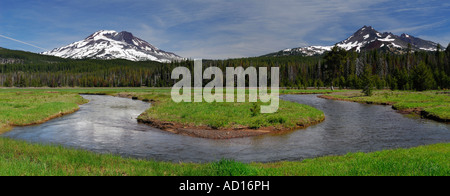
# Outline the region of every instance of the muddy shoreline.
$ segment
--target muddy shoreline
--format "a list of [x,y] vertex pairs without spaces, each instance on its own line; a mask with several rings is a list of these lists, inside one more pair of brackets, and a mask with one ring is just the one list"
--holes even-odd
[[395,103],[379,103],[367,101],[368,102],[361,101],[357,101],[340,98],[332,97],[334,96],[324,95],[320,95],[319,98],[342,101],[353,102],[365,104],[372,104],[379,105],[392,106],[392,109],[396,110],[398,113],[405,114],[412,114],[420,116],[422,118],[428,119],[440,122],[446,123],[450,123],[450,119],[443,119],[435,115],[429,113],[425,111],[420,108],[406,109],[400,109],[396,107],[393,104]]
[[138,123],[142,123],[161,130],[176,134],[200,138],[211,139],[229,139],[238,138],[253,137],[257,136],[274,134],[275,135],[282,134],[290,132],[301,129],[304,129],[310,126],[318,124],[324,121],[325,119],[307,124],[303,125],[298,125],[294,128],[288,128],[266,127],[261,128],[257,129],[253,129],[246,127],[235,128],[219,129],[214,129],[210,127],[206,126],[199,126],[185,125],[178,123],[171,122],[167,122],[151,119],[138,119]]

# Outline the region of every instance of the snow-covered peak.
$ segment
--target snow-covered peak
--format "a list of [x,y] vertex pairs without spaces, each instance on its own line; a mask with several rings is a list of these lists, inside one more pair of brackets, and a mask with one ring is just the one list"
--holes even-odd
[[[410,45],[412,50],[418,50],[435,51],[437,46],[434,42],[423,40],[407,34],[403,34],[399,36],[387,32],[383,33],[380,33],[370,26],[365,26],[361,28],[348,38],[342,41],[335,44],[337,46],[346,50],[353,50],[357,52],[360,52],[364,50],[370,50],[375,49],[386,48],[391,51],[400,50],[406,50]],[[323,54],[323,53],[332,49],[334,44],[333,46],[313,46],[297,48],[286,50],[276,53],[268,54],[277,56],[282,55],[297,55],[299,54],[307,56],[311,56]]]
[[117,32],[113,30],[101,30],[92,34],[85,39],[71,44],[67,46],[55,49],[51,51],[45,52],[42,54],[66,58],[81,59],[87,58],[100,59],[124,59],[134,61],[149,61],[147,60],[162,62],[167,62],[184,60],[183,58],[173,53],[163,51],[152,45],[146,41],[136,37],[134,37],[132,33],[124,31],[120,32]]
[[119,33],[114,30],[100,30],[94,33],[90,36],[87,38],[93,37],[91,38],[102,36],[114,34],[118,34]]

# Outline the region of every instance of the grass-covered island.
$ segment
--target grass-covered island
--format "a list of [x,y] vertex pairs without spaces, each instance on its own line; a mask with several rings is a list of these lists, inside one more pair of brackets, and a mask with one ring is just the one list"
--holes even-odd
[[169,94],[155,93],[125,93],[126,96],[136,97],[143,100],[153,100],[153,106],[138,117],[139,121],[150,125],[157,128],[179,134],[212,139],[224,139],[242,137],[255,136],[265,134],[277,134],[302,128],[322,122],[325,118],[323,112],[309,106],[281,100],[278,111],[272,114],[264,114],[260,113],[260,107],[265,103],[252,103],[248,102],[242,103],[208,103],[204,102],[198,103],[176,103],[172,101]]

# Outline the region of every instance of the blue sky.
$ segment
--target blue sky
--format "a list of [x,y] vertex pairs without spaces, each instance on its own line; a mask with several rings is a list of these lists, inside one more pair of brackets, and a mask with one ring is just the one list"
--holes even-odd
[[[131,1],[117,0],[0,0],[0,42],[0,47],[36,52],[41,52],[66,45],[83,39],[98,30],[128,31],[163,50],[173,52],[184,57],[221,59],[257,56],[284,49],[312,45],[331,45],[348,37],[364,25],[369,25],[382,32],[405,33],[440,43],[446,47],[450,41],[450,2],[441,0],[399,0],[395,1],[381,0],[184,0],[135,0]],[[4,36],[21,41],[27,44],[7,39]]]

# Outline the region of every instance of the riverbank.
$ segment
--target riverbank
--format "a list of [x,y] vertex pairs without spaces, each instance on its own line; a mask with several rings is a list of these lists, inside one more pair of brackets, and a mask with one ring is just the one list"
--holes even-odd
[[318,96],[321,98],[335,100],[357,102],[367,104],[390,105],[393,109],[405,114],[416,114],[424,118],[430,119],[441,122],[448,123],[450,122],[450,97],[449,95],[450,91],[432,91],[420,92],[398,91],[375,91],[372,96],[365,96],[359,91],[348,91],[344,92],[340,92]]
[[0,138],[0,176],[450,176],[450,144],[437,144],[405,149],[388,150],[371,153],[351,153],[341,156],[333,156],[323,157],[294,162],[254,163],[244,163],[228,160],[200,164],[196,163],[175,163],[133,159],[107,154],[98,154],[82,150],[75,150],[62,147],[28,143],[4,138]]
[[89,102],[77,94],[48,91],[30,91],[6,92],[0,91],[0,134],[9,130],[15,126],[26,126],[40,124],[61,116],[75,112],[79,109],[79,105]]

